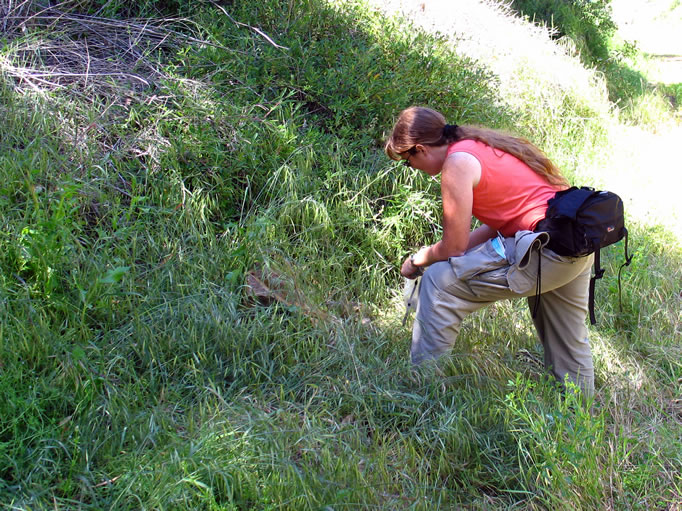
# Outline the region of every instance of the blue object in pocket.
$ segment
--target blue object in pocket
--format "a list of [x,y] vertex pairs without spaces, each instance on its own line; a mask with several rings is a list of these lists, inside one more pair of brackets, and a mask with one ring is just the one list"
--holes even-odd
[[491,239],[471,249],[461,256],[450,257],[449,262],[456,276],[460,279],[468,279],[476,275],[496,270],[507,265],[508,263],[504,255],[504,249],[501,245],[495,249],[494,244],[494,240]]
[[495,251],[500,257],[505,258],[506,258],[506,256],[504,246],[501,242],[499,236],[495,238],[493,238],[491,244]]

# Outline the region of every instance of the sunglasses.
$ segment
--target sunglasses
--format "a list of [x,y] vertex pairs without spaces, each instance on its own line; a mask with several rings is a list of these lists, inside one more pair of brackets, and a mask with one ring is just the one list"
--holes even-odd
[[414,146],[409,149],[405,151],[402,152],[404,153],[408,153],[408,156],[402,161],[404,161],[404,165],[409,168],[413,168],[409,160],[411,156],[413,156],[417,151],[415,146]]

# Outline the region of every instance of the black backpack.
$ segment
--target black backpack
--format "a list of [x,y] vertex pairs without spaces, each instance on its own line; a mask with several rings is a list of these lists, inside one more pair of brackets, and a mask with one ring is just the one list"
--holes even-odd
[[620,276],[622,268],[629,265],[632,259],[628,254],[628,232],[624,225],[624,209],[622,200],[618,195],[607,191],[597,191],[589,187],[573,187],[556,193],[555,197],[548,201],[549,206],[545,218],[539,222],[535,230],[549,233],[550,239],[547,247],[559,255],[579,257],[594,253],[595,273],[590,280],[589,293],[589,309],[591,325],[596,323],[594,311],[594,295],[595,281],[602,278],[604,270],[600,265],[600,249],[617,242],[625,237],[625,262],[620,268],[618,274],[619,304],[620,302]]

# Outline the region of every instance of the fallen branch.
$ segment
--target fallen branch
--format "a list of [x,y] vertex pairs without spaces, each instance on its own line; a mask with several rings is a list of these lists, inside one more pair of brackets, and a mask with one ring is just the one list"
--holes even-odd
[[246,274],[246,296],[263,305],[269,305],[276,302],[287,307],[295,307],[298,309],[315,324],[321,321],[325,323],[338,322],[337,318],[322,310],[311,306],[304,301],[303,294],[298,291],[296,284],[292,282],[294,289],[290,289],[292,285],[286,286],[287,282],[277,273],[256,268]]

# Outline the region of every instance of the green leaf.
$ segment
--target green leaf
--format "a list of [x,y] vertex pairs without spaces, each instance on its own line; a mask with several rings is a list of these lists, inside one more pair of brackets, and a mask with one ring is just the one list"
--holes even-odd
[[120,282],[124,275],[129,271],[130,267],[128,266],[121,266],[112,269],[107,272],[104,277],[103,277],[98,280],[102,283],[106,283],[111,284]]

